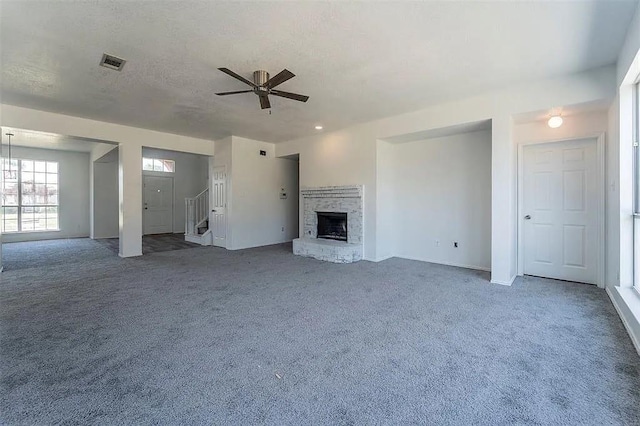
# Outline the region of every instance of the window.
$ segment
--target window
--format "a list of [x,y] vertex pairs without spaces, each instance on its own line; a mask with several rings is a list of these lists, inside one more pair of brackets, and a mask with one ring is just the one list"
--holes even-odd
[[3,233],[59,230],[58,163],[54,162],[12,159],[2,159],[3,178],[2,183],[2,216],[1,227]]
[[638,146],[640,142],[640,82],[634,85],[632,106],[633,112],[633,128],[632,132],[634,152],[634,212],[636,215],[640,214],[640,147]]
[[634,240],[633,242],[634,246],[633,250],[634,274],[633,281],[636,288],[640,290],[640,145],[640,81],[635,84],[633,91],[633,100],[632,104],[633,124],[632,132],[633,142],[633,164],[634,196],[633,205],[634,213],[633,228]]
[[171,173],[175,172],[175,161],[171,160],[163,159],[143,158],[143,170],[148,171],[164,172]]

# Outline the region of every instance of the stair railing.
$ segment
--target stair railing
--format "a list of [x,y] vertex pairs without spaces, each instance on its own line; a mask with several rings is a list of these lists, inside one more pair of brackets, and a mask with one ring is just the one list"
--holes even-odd
[[205,224],[208,219],[209,205],[209,189],[206,189],[194,197],[190,198],[185,198],[185,207],[186,211],[185,218],[185,233],[189,235],[198,235],[198,228]]

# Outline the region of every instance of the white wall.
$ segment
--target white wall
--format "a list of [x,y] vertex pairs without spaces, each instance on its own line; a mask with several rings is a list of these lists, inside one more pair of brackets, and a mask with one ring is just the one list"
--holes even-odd
[[607,287],[620,285],[620,258],[619,254],[620,240],[620,217],[619,164],[619,141],[618,100],[617,96],[607,113],[607,122],[608,120],[606,143],[607,147],[606,152],[607,190],[606,223],[606,279],[605,284]]
[[639,5],[628,31],[626,39],[617,61],[617,91],[618,95],[609,111],[611,156],[616,156],[608,163],[614,168],[611,172],[617,176],[617,196],[614,204],[610,206],[611,221],[607,229],[614,228],[613,242],[617,241],[617,245],[607,248],[607,252],[610,257],[607,263],[615,263],[619,266],[617,279],[609,281],[607,291],[623,322],[639,354],[640,352],[640,298],[633,288],[634,263],[633,254],[633,205],[632,200],[633,182],[632,113],[632,85],[640,73],[640,5]]
[[610,109],[610,119],[615,125],[615,129],[611,128],[611,143],[617,145],[617,157],[613,164],[618,178],[618,208],[617,212],[618,226],[617,231],[619,244],[612,253],[619,265],[619,285],[623,287],[633,286],[633,224],[632,215],[633,211],[632,198],[633,167],[632,160],[632,147],[630,142],[633,138],[632,133],[632,85],[640,73],[640,5],[636,11],[617,61],[617,84],[618,94],[615,105]]
[[376,228],[378,208],[377,195],[377,140],[434,129],[487,120],[492,120],[492,188],[491,192],[492,208],[491,264],[492,270],[492,282],[510,285],[516,274],[517,235],[516,208],[516,146],[513,142],[511,117],[520,113],[550,109],[559,106],[580,104],[613,98],[615,94],[615,67],[606,67],[566,76],[531,82],[470,98],[449,102],[406,114],[377,120],[334,132],[329,132],[276,144],[276,156],[300,154],[300,170],[301,186],[365,184],[365,260],[378,260],[377,249],[393,242],[383,240],[379,242]]
[[640,63],[634,61],[640,49],[640,2],[639,2],[634,16],[627,32],[623,46],[618,56],[617,65],[617,73],[616,73],[618,85],[622,84],[629,71],[636,76],[640,71]]
[[119,233],[119,208],[118,201],[119,197],[118,188],[118,150],[114,149],[103,157],[93,162],[93,225],[91,237],[96,239],[103,238],[117,238]]
[[174,201],[173,228],[174,233],[185,233],[185,198],[189,197],[193,197],[208,187],[208,157],[199,155],[167,150],[162,150],[144,147],[142,150],[143,157],[174,160],[175,162],[175,173],[163,173],[159,172],[143,171],[143,175],[169,177],[173,177],[174,181]]
[[138,147],[146,146],[161,149],[174,150],[178,148],[183,152],[194,153],[204,155],[213,155],[214,151],[213,141],[122,125],[72,116],[26,108],[1,103],[0,108],[1,125],[11,127],[71,136],[75,136],[120,144],[132,145]]
[[378,207],[376,217],[376,229],[377,233],[376,244],[376,261],[380,261],[397,255],[397,230],[390,224],[397,223],[396,213],[403,208],[399,204],[396,197],[397,173],[402,171],[397,170],[396,164],[397,162],[396,157],[397,151],[396,146],[384,141],[378,140],[376,152],[376,201]]
[[300,188],[310,187],[352,185],[364,185],[364,259],[377,261],[376,246],[377,221],[376,198],[376,159],[377,143],[376,138],[370,128],[358,126],[347,129],[276,145],[276,155],[280,157],[293,154],[299,154],[300,170]]
[[561,127],[554,129],[550,128],[547,123],[547,118],[529,122],[520,123],[516,123],[513,128],[513,140],[515,144],[519,144],[543,141],[551,141],[578,138],[595,135],[608,131],[608,123],[609,125],[608,112],[606,109],[598,110],[571,114],[573,115],[563,116],[564,121]]
[[13,146],[12,151],[12,158],[52,161],[57,161],[59,165],[59,231],[16,233],[3,233],[3,243],[22,241],[28,241],[48,239],[83,237],[89,237],[89,154],[85,153],[27,148]]
[[[395,247],[397,256],[406,258],[487,270],[491,268],[491,131],[486,130],[394,145],[394,166],[395,170],[394,201],[397,217],[386,225],[397,229]],[[454,248],[454,242],[458,242],[458,247]]]
[[[361,184],[365,185],[365,259],[377,260],[377,248],[386,242],[377,243],[377,140],[420,131],[491,119],[493,127],[492,138],[492,282],[510,283],[516,273],[516,205],[515,172],[516,151],[512,142],[511,116],[520,113],[611,98],[615,95],[616,70],[611,66],[586,72],[523,84],[474,97],[433,106],[422,110],[378,120],[335,132],[324,133],[276,145],[276,157],[300,153],[300,180],[302,186]],[[209,155],[213,154],[213,142],[125,126],[17,107],[3,104],[1,108],[2,125],[47,132],[114,141],[120,144],[121,167],[119,173],[124,176],[128,186],[121,186],[120,239],[122,257],[141,254],[141,208],[140,150],[143,145],[166,149],[174,149],[179,146],[181,150]]]
[[[232,231],[226,248],[239,249],[286,242],[298,237],[298,161],[274,157],[275,148],[273,144],[244,138],[232,137],[231,177],[232,187],[227,191],[233,203],[227,211],[232,220],[231,226]],[[280,199],[281,187],[287,192],[287,199]],[[266,151],[267,156],[260,156],[260,150]]]
[[122,258],[142,255],[142,190],[141,151],[143,146],[164,149],[179,149],[183,152],[210,155],[214,155],[214,145],[213,141],[160,132],[77,117],[3,104],[0,107],[0,125],[31,130],[112,142],[119,145],[119,253]]
[[[92,165],[93,175],[93,229],[92,238],[110,238],[119,236],[119,192],[118,188],[119,176],[119,160],[118,149],[111,145],[101,144],[94,149],[91,156],[95,160]],[[176,162],[176,172],[171,175],[174,179],[174,218],[173,231],[177,233],[184,232],[185,211],[184,204],[184,198],[193,196],[205,189],[208,184],[208,157],[200,155],[152,148],[142,147],[142,155],[146,157],[171,159]],[[156,175],[167,176],[163,173],[158,173],[143,171],[142,175]]]
[[[90,238],[95,238],[95,231],[96,225],[95,221],[96,215],[95,208],[96,190],[96,186],[94,166],[96,161],[105,162],[115,162],[116,170],[116,182],[118,178],[117,162],[118,160],[118,153],[117,149],[118,145],[102,143],[97,143],[93,145],[90,155]],[[111,234],[118,237],[118,223],[119,211],[116,210],[116,220],[115,234],[112,229],[98,229],[99,233],[103,235]],[[116,183],[116,207],[119,210],[118,201],[118,188]],[[99,191],[98,197],[104,196]],[[102,225],[98,223],[98,228]],[[101,205],[100,200],[97,204]]]

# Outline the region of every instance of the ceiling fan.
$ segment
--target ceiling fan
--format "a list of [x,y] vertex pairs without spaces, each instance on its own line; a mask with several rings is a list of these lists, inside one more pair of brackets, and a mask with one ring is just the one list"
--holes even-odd
[[269,78],[269,73],[263,70],[254,71],[253,76],[253,82],[226,68],[217,68],[221,71],[235,78],[252,87],[250,90],[236,91],[217,93],[215,94],[221,96],[253,92],[258,96],[260,101],[261,109],[267,109],[271,107],[268,95],[272,95],[286,98],[302,102],[305,102],[310,98],[307,96],[273,89],[275,87],[294,77],[293,73],[285,69],[271,78]]

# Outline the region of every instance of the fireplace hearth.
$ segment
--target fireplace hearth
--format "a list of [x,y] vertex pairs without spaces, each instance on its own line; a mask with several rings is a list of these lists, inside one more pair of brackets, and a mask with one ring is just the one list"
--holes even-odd
[[347,213],[331,212],[317,212],[317,238],[329,239],[341,241],[348,241]]

